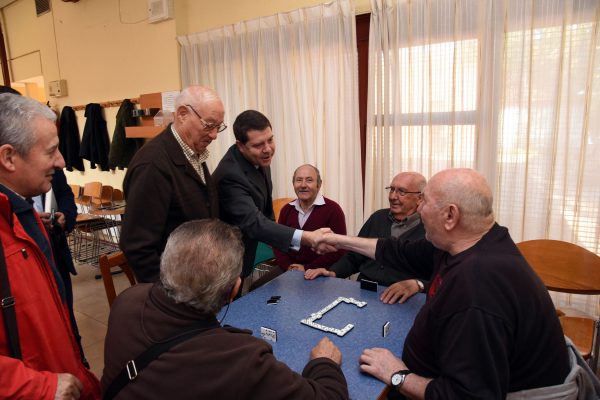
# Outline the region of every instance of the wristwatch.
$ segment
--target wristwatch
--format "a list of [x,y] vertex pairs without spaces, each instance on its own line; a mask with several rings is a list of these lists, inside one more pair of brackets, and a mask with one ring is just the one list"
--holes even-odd
[[407,375],[413,373],[409,370],[401,370],[391,375],[391,384],[394,389],[399,389],[404,383]]
[[416,282],[418,286],[419,291],[418,289],[419,294],[420,293],[424,291],[424,283],[421,281],[417,279],[415,279]]

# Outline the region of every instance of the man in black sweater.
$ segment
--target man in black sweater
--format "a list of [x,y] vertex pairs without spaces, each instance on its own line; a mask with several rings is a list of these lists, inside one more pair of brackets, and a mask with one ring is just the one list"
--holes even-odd
[[[387,188],[388,194],[389,208],[378,210],[370,216],[361,229],[357,236],[368,238],[385,238],[392,237],[404,240],[418,240],[424,238],[425,232],[417,209],[422,198],[422,192],[426,184],[426,178],[418,172],[401,172],[394,177]],[[364,279],[376,282],[381,285],[388,286],[381,295],[381,301],[387,304],[403,303],[416,293],[423,291],[431,275],[431,271],[422,270],[419,266],[401,265],[388,265],[355,252],[348,252],[339,260],[328,269],[320,268],[306,271],[305,278],[311,280],[319,276],[347,278],[353,274],[359,273],[358,280]]]
[[508,393],[563,384],[570,370],[567,348],[553,304],[541,280],[528,265],[505,228],[494,222],[491,191],[484,177],[470,169],[448,169],[433,176],[425,188],[419,209],[426,233],[426,239],[412,242],[390,239],[376,239],[354,238],[332,234],[326,236],[322,244],[355,251],[385,263],[401,260],[433,269],[434,273],[427,295],[427,301],[417,316],[404,344],[402,359],[381,348],[365,349],[360,358],[361,370],[391,385],[404,396],[419,399],[505,399]]

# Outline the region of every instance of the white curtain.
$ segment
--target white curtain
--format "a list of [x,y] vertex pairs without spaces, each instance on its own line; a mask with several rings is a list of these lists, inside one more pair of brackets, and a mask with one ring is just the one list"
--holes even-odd
[[[370,70],[367,133],[367,150],[365,214],[386,204],[384,188],[398,171],[415,170],[429,177],[440,170],[452,167],[473,167],[486,175],[494,189],[496,220],[508,227],[515,241],[544,238],[562,240],[578,244],[598,254],[600,249],[600,2],[596,0],[416,0],[408,1],[372,0],[369,66]],[[572,295],[552,295],[558,305],[570,304],[596,315],[600,314],[598,299]]]
[[[354,4],[349,0],[340,0],[325,4],[243,22],[213,30],[177,37],[181,47],[181,73],[183,86],[202,84],[214,88],[224,100],[227,124],[231,126],[236,116],[245,109],[256,109],[265,114],[271,121],[277,147],[272,166],[274,197],[295,197],[291,183],[293,171],[301,164],[311,163],[320,169],[323,180],[322,193],[340,204],[346,215],[348,233],[356,232],[362,224],[362,192],[360,170],[360,147],[358,113],[358,78]],[[233,131],[228,127],[209,148],[211,152],[210,165],[214,168],[229,146],[234,143]]]

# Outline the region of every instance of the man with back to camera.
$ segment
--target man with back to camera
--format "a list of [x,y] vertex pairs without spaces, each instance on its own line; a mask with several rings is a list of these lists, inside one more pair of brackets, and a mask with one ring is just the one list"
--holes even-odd
[[182,223],[190,220],[204,218],[215,218],[219,216],[217,192],[214,181],[205,162],[209,154],[207,147],[227,127],[224,123],[224,109],[221,99],[212,89],[201,86],[190,86],[182,91],[175,100],[175,110],[173,123],[136,153],[130,164],[123,182],[124,193],[127,205],[122,225],[120,245],[139,282],[153,282],[158,280],[159,274],[160,257],[170,233]]
[[31,204],[31,198],[50,190],[55,170],[64,168],[64,161],[58,149],[58,137],[55,123],[56,115],[49,108],[30,98],[5,93],[0,95],[0,234],[3,252],[0,279],[0,326],[0,398],[23,399],[94,399],[100,396],[99,380],[82,364],[80,351],[73,333],[67,302],[64,283],[55,264],[45,228]]
[[[392,237],[407,240],[418,240],[424,238],[425,232],[417,209],[422,197],[422,191],[426,184],[426,178],[418,172],[403,172],[396,175],[386,189],[388,193],[389,208],[379,210],[372,214],[358,233],[358,237],[373,238],[383,238]],[[403,303],[416,293],[424,291],[426,285],[431,275],[431,270],[422,270],[419,265],[413,266],[403,263],[399,265],[386,265],[355,252],[349,252],[327,270],[317,269],[305,272],[305,278],[311,280],[319,276],[347,278],[355,273],[359,273],[358,280],[364,279],[376,282],[381,285],[388,286],[381,295],[380,300],[387,304]]]
[[[294,173],[292,182],[297,198],[282,208],[277,223],[297,229],[305,229],[311,231],[328,226],[333,232],[345,235],[346,231],[345,216],[340,206],[335,202],[319,193],[322,183],[321,175],[318,169],[312,165],[306,164],[297,168]],[[341,250],[333,253],[319,255],[308,246],[301,246],[299,251],[290,250],[287,254],[274,248],[277,263],[282,270],[290,269],[303,271],[316,268],[323,268],[327,269],[345,253]]]
[[214,175],[218,188],[221,220],[241,228],[245,248],[242,278],[248,277],[253,271],[256,250],[259,240],[283,252],[300,249],[301,244],[312,246],[319,234],[278,224],[274,220],[274,214],[272,204],[272,186],[270,166],[274,155],[276,146],[270,121],[260,111],[248,110],[241,113],[234,122],[233,127],[236,143],[230,147],[215,170]]
[[361,370],[389,384],[406,397],[418,399],[505,399],[508,393],[539,388],[554,391],[550,386],[563,384],[570,370],[566,343],[553,304],[543,283],[528,265],[505,228],[494,222],[491,191],[484,177],[471,169],[449,169],[434,175],[425,188],[419,209],[427,237],[419,241],[356,238],[331,234],[324,237],[324,244],[354,251],[391,265],[400,258],[432,268],[434,273],[425,304],[417,316],[405,340],[402,359],[381,348],[365,349],[360,358]]
[[342,356],[338,348],[327,338],[323,338],[311,351],[309,360],[301,376],[275,358],[271,346],[266,342],[251,335],[250,331],[227,326],[223,327],[215,316],[226,303],[230,303],[240,289],[242,261],[244,250],[239,229],[217,220],[199,220],[182,223],[170,236],[161,259],[159,283],[134,285],[121,293],[111,308],[105,346],[105,365],[102,383],[104,393],[129,360],[133,360],[155,343],[174,337],[192,326],[201,327],[197,334],[166,351],[140,371],[136,379],[128,383],[115,398],[164,399],[170,398],[185,399],[314,399],[331,400],[348,398],[347,384],[340,366]]

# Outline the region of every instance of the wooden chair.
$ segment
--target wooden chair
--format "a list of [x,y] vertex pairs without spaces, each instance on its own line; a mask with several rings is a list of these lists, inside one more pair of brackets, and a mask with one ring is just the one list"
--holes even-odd
[[112,205],[113,187],[108,185],[102,185],[101,188],[100,193],[95,193],[91,200],[91,204],[93,208],[99,208]]
[[[80,203],[82,212],[77,217],[77,222],[74,231],[74,236],[73,255],[78,261],[95,263],[97,261],[101,251],[105,253],[113,251],[117,248],[116,243],[114,239],[115,235],[111,229],[117,224],[111,219],[101,215],[89,215],[95,210],[99,209],[104,204],[103,197],[103,189],[106,196],[112,196],[112,187],[108,186],[104,189],[101,182],[89,182],[84,185]],[[110,244],[110,247],[102,246],[104,236],[107,238],[106,243]],[[112,205],[112,199],[107,199],[105,205]]]
[[[128,264],[126,259],[122,251],[121,251],[108,255],[101,255],[99,258],[99,264],[109,306],[111,306],[116,296],[115,286],[114,285],[112,268],[118,268],[127,275],[129,281],[132,286],[136,283],[134,275]],[[120,271],[116,271],[117,274]]]
[[294,198],[277,198],[272,200],[275,219],[276,223],[278,221],[281,210],[284,206],[294,200]]
[[80,202],[81,200],[81,186],[74,184],[69,184],[74,196],[74,200],[76,204]]
[[84,185],[83,192],[81,198],[81,204],[83,209],[82,212],[87,212],[92,206],[92,200],[97,199],[101,197],[102,190],[102,186],[101,182],[89,182]]
[[113,190],[112,201],[114,202],[118,201],[122,201],[124,200],[124,196],[122,191],[119,189],[115,189]]
[[[567,242],[552,240],[531,240],[518,243],[517,246],[530,265],[543,281],[548,290],[560,292],[587,295],[600,295],[600,257],[584,248]],[[595,372],[598,364],[599,331],[600,321],[590,317],[574,316],[565,315],[562,311],[558,310],[559,318],[565,335],[571,338],[581,354],[590,364]]]

